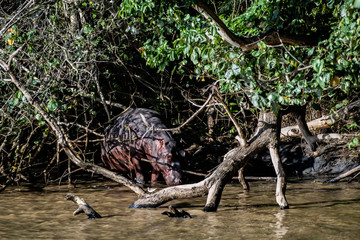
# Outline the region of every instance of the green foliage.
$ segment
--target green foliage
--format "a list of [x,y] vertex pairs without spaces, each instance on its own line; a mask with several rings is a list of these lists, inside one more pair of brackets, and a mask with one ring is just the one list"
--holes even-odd
[[[231,112],[243,112],[245,107],[253,113],[263,108],[277,112],[287,105],[303,105],[311,100],[313,108],[318,110],[322,100],[331,100],[334,104],[359,92],[360,4],[358,0],[329,1],[263,0],[245,1],[211,1],[210,5],[229,29],[237,35],[253,37],[271,30],[308,37],[316,36],[318,44],[310,47],[288,45],[268,46],[259,40],[257,49],[247,52],[228,44],[218,33],[216,26],[192,9],[191,5],[197,1],[128,0],[118,1],[60,1],[36,2],[33,7],[16,16],[10,24],[8,18],[0,18],[0,29],[6,29],[0,42],[0,57],[6,60],[23,44],[23,48],[12,63],[11,68],[33,97],[65,130],[72,138],[78,140],[77,149],[84,149],[83,155],[84,160],[90,155],[87,151],[89,137],[85,127],[96,129],[104,125],[105,112],[99,100],[98,82],[106,98],[115,102],[136,103],[138,97],[151,106],[148,95],[151,91],[158,104],[151,105],[155,109],[176,105],[170,95],[163,97],[169,89],[177,88],[200,95],[214,83],[227,98]],[[6,80],[8,75],[1,73],[0,84],[1,101],[0,124],[1,142],[5,142],[1,157],[2,165],[10,172],[23,170],[37,161],[33,157],[39,152],[45,152],[44,156],[56,155],[55,138],[42,117],[32,107],[20,91]],[[17,1],[8,7],[2,6],[0,14],[4,16],[15,16],[16,9],[22,9],[22,1]],[[149,67],[157,69],[159,75],[142,66],[141,56]],[[147,87],[139,87],[137,80]],[[112,109],[112,114],[117,114],[117,110]],[[176,87],[170,85],[176,81]]]
[[349,149],[353,147],[358,147],[360,143],[359,141],[359,137],[355,137],[352,142],[348,143],[348,147]]
[[304,1],[288,0],[276,1],[260,0],[254,1],[248,10],[233,18],[231,7],[223,7],[219,2],[220,17],[232,31],[239,35],[248,36],[253,36],[269,30],[279,30],[294,34],[309,35],[315,34],[323,39],[318,46],[309,48],[293,46],[285,46],[269,47],[260,41],[258,49],[245,53],[238,49],[228,45],[216,32],[216,27],[212,25],[201,16],[188,13],[176,4],[172,4],[166,1],[124,1],[120,13],[122,17],[130,18],[140,31],[135,34],[154,33],[143,45],[143,56],[151,67],[156,67],[162,72],[172,61],[178,63],[177,68],[179,72],[184,73],[183,66],[188,66],[190,61],[194,67],[194,72],[198,81],[202,80],[206,77],[218,80],[223,93],[235,93],[246,94],[256,108],[264,108],[271,109],[276,112],[284,105],[304,105],[310,99],[320,100],[325,96],[333,97],[339,88],[347,94],[352,92],[351,86],[359,84],[359,36],[360,32],[359,19],[359,11],[355,8],[358,3],[353,1]]
[[[94,139],[94,135],[88,136],[84,126],[97,128],[104,124],[105,111],[97,100],[99,98],[96,80],[100,82],[104,79],[113,80],[117,70],[119,72],[136,58],[136,51],[129,46],[126,29],[126,22],[116,17],[119,1],[97,1],[82,0],[78,1],[53,1],[37,2],[30,8],[24,8],[20,15],[15,12],[23,8],[26,1],[16,1],[16,5],[9,8],[2,6],[0,14],[4,16],[13,16],[14,20],[6,30],[0,41],[0,57],[6,61],[22,45],[23,49],[16,56],[11,66],[11,71],[31,95],[52,118],[57,121],[70,137],[79,141],[74,143],[78,149],[84,149],[78,153],[85,159],[93,154],[97,147],[93,147],[93,151],[88,151],[89,139]],[[0,69],[1,98],[0,123],[1,140],[0,157],[0,165],[1,169],[0,180],[8,173],[7,180],[13,179],[20,180],[19,174],[25,175],[24,169],[29,169],[34,165],[39,166],[40,172],[37,177],[47,180],[48,168],[53,169],[57,152],[56,137],[49,129],[44,119],[30,104],[20,90],[8,81],[2,81],[10,77]],[[111,84],[107,83],[102,90],[106,93],[110,87],[124,92],[129,91],[128,83],[122,83],[120,79]],[[0,30],[8,25],[9,18],[0,18]],[[115,73],[109,74],[108,68],[113,68]],[[84,128],[77,128],[74,123]],[[124,85],[126,90],[121,89]]]

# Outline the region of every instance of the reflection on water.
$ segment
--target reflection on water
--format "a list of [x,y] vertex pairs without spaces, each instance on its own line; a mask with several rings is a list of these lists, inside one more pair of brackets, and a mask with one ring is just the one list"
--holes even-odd
[[[225,188],[218,212],[212,213],[204,213],[202,209],[205,202],[205,198],[179,200],[171,202],[176,206],[182,208],[192,214],[193,219],[173,219],[161,214],[168,205],[155,209],[132,209],[128,208],[137,196],[126,188],[113,184],[109,187],[104,183],[97,183],[99,187],[93,187],[88,184],[75,188],[69,188],[65,186],[50,186],[43,189],[35,189],[11,187],[0,194],[0,239],[158,239],[281,239],[355,239],[360,233],[359,225],[360,221],[360,183],[341,183],[330,185],[313,182],[294,182],[288,184],[287,197],[291,208],[287,210],[280,210],[275,201],[275,183],[265,182],[251,182],[251,192],[244,193],[238,184],[229,185]],[[69,191],[82,197],[105,218],[94,220],[88,220],[85,215],[71,216],[77,206],[64,198]]]
[[286,214],[286,211],[280,210],[276,213],[274,215],[277,220],[275,224],[271,223],[270,222],[270,226],[274,231],[274,233],[276,237],[276,239],[282,239],[284,235],[285,236],[288,231],[288,227],[285,225],[284,224],[284,218]]

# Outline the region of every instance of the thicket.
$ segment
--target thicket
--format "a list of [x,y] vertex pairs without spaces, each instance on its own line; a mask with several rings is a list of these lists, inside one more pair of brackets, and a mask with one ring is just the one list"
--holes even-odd
[[[104,127],[127,107],[150,107],[161,112],[170,119],[172,124],[179,124],[201,105],[212,91],[217,91],[235,115],[242,118],[241,125],[249,137],[255,125],[249,119],[253,120],[259,111],[270,110],[276,113],[289,107],[306,105],[311,109],[329,112],[359,98],[360,31],[359,0],[334,1],[257,0],[253,1],[209,1],[209,6],[197,1],[126,0],[122,1],[56,0],[40,1],[2,0],[0,11],[0,58],[6,62],[11,59],[11,71],[32,96],[71,138],[78,154],[85,162],[98,162],[99,145]],[[19,89],[9,81],[9,73],[2,67],[0,78],[0,175],[2,184],[22,181],[45,181],[57,179],[71,170],[67,159],[52,130]],[[207,6],[230,31],[252,46],[251,50],[233,45],[219,34],[218,26],[190,6]],[[224,110],[218,103],[208,108],[209,112],[216,110],[223,117]],[[277,43],[267,42],[266,36],[278,36]],[[360,130],[354,121],[351,126],[352,130]],[[351,146],[357,146],[359,138],[355,137]],[[218,134],[223,127],[218,125]],[[205,123],[201,129],[207,131]]]

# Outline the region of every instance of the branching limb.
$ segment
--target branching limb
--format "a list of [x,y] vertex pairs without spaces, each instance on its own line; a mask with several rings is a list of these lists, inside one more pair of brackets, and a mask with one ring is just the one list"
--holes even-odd
[[334,183],[340,181],[340,180],[349,176],[357,172],[360,172],[360,166],[358,166],[354,168],[334,178],[328,181],[328,183]]
[[108,119],[109,122],[111,120],[110,113],[107,106],[105,102],[105,99],[103,93],[102,93],[99,81],[97,74],[94,78],[95,78],[95,81],[99,95],[102,103],[103,103],[104,109],[107,115]]
[[218,32],[221,37],[227,42],[231,45],[235,47],[240,48],[244,51],[249,51],[258,48],[258,42],[263,42],[268,45],[273,46],[282,46],[283,43],[288,44],[300,46],[312,46],[317,44],[316,36],[306,36],[292,35],[275,31],[271,31],[267,32],[260,36],[255,36],[249,38],[235,35],[224,23],[212,10],[206,3],[199,1],[197,4],[192,6],[193,8],[207,19],[210,19],[212,24],[216,24],[218,27]]
[[10,19],[0,31],[0,37],[2,37],[2,36],[14,22],[17,17],[25,10],[35,4],[35,0],[30,0],[20,9],[19,10],[19,11],[15,13],[13,17]]
[[[351,114],[360,110],[360,100],[351,103],[346,106],[345,106],[334,113],[331,114],[314,120],[307,123],[307,125],[310,131],[315,131],[321,129],[329,128],[330,127],[345,117],[351,115]],[[281,129],[280,138],[291,137],[300,136],[301,132],[298,126],[288,126],[290,127],[285,127]],[[338,135],[332,135],[337,138],[338,138]]]

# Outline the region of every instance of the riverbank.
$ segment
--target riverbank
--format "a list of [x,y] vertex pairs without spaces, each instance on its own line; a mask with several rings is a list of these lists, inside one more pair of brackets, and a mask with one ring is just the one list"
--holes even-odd
[[[346,172],[360,165],[360,152],[356,149],[347,147],[351,137],[351,136],[340,139],[330,139],[320,143],[315,152],[311,151],[306,144],[299,139],[287,142],[282,142],[280,146],[280,156],[286,173],[288,177],[323,178],[325,177],[331,178]],[[254,176],[275,176],[269,153],[267,151],[254,157],[254,160],[249,162],[245,170],[245,175]]]

